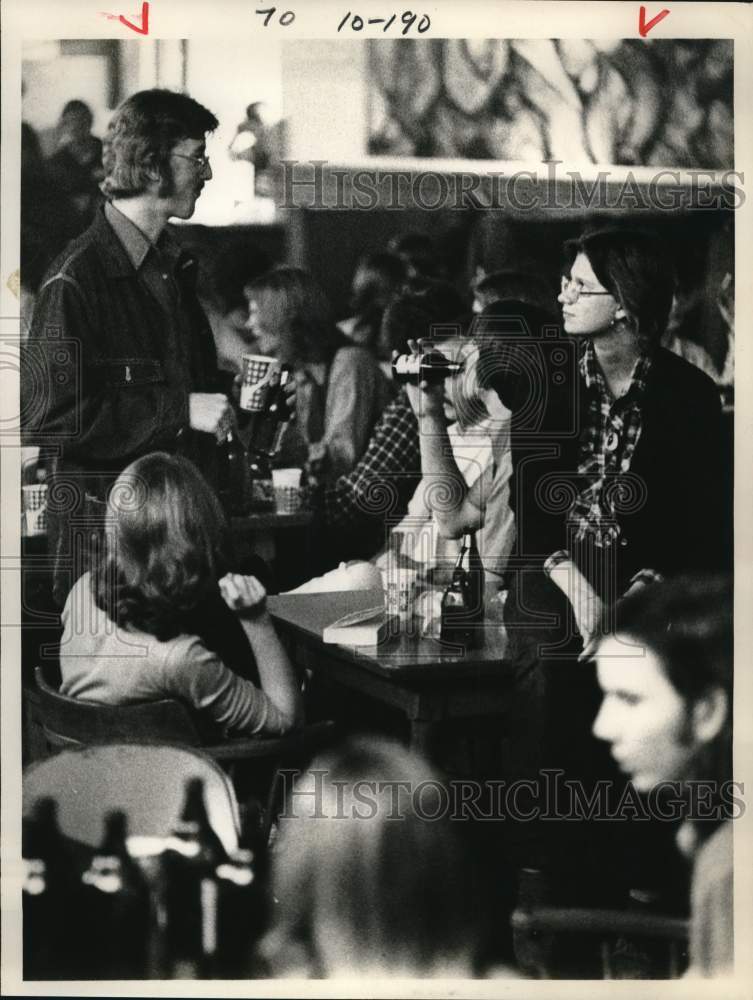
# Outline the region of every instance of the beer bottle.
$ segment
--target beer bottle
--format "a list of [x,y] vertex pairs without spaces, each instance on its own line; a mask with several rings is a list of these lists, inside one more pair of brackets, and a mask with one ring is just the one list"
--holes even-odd
[[451,580],[444,592],[441,603],[441,624],[440,637],[442,641],[457,643],[468,646],[477,644],[480,640],[484,609],[483,599],[484,587],[484,572],[474,535],[467,533],[463,538],[461,549],[454,568]]
[[392,363],[393,378],[397,381],[403,383],[407,382],[416,385],[423,381],[433,384],[442,383],[446,378],[459,374],[463,369],[463,363],[451,361],[439,351],[434,350],[419,355],[409,354],[404,354],[395,358]]
[[280,450],[284,436],[291,418],[291,414],[287,404],[287,397],[285,389],[292,377],[292,371],[289,365],[281,365],[279,371],[275,372],[270,381],[270,388],[265,409],[256,415],[250,437],[250,447],[256,452],[273,458]]
[[226,861],[226,854],[208,819],[204,797],[204,782],[197,778],[187,783],[183,809],[162,856],[162,905],[164,910],[166,975],[171,978],[205,978],[212,975],[216,965],[218,942],[218,895],[216,867]]
[[92,977],[99,979],[137,979],[146,977],[148,970],[148,952],[151,908],[149,890],[141,870],[129,854],[126,844],[127,836],[127,820],[123,811],[113,811],[106,816],[104,837],[82,877],[85,895],[84,918],[89,924],[88,941],[96,970]]
[[70,915],[78,911],[81,903],[79,875],[86,850],[82,846],[77,853],[61,832],[57,818],[57,803],[51,798],[45,797],[36,802],[30,817],[24,820],[22,830],[22,850],[24,870],[23,895],[23,974],[26,979],[62,979],[85,978],[87,971],[85,957],[89,945],[82,936],[78,924]]
[[275,495],[270,460],[266,453],[254,450],[248,450],[247,464],[249,499],[249,509],[255,511],[264,511],[275,510]]
[[218,495],[227,516],[241,516],[248,513],[250,504],[249,471],[246,451],[235,430],[229,430],[224,442],[218,445]]

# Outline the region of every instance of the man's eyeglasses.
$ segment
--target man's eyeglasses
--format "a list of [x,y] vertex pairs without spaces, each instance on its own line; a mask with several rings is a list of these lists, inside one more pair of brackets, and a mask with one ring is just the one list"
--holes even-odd
[[209,165],[210,160],[208,156],[198,156],[173,152],[171,155],[191,161],[197,165],[203,172]]
[[567,297],[573,302],[577,301],[580,297],[612,295],[610,291],[595,290],[589,290],[585,289],[575,281],[562,275],[561,282],[561,293]]

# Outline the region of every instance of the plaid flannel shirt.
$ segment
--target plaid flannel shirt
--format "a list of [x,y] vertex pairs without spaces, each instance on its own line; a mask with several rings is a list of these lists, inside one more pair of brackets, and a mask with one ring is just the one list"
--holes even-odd
[[619,497],[618,477],[628,472],[642,429],[641,402],[651,361],[649,355],[644,355],[637,361],[628,391],[618,399],[613,400],[596,359],[593,342],[587,341],[579,362],[580,372],[590,397],[587,421],[580,435],[578,474],[585,483],[570,509],[568,517],[570,536],[575,543],[589,540],[599,548],[610,548],[618,539],[621,531],[614,503]]
[[326,522],[331,527],[351,525],[364,517],[374,517],[394,508],[397,479],[408,487],[407,479],[411,480],[408,496],[412,493],[421,477],[420,440],[417,419],[403,390],[385,410],[375,428],[367,449],[354,470],[339,477],[333,485],[325,491],[324,508]]

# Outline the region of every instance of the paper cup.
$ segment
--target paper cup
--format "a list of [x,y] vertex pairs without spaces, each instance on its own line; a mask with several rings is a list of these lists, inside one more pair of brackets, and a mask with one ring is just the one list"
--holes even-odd
[[303,495],[300,487],[274,486],[276,510],[279,514],[291,514],[300,511],[303,504]]
[[268,393],[273,375],[279,368],[275,358],[268,356],[246,354],[242,355],[242,380],[239,403],[241,409],[252,412],[262,411],[265,407]]
[[44,535],[47,530],[47,492],[48,488],[46,484],[34,484],[22,486],[22,501],[24,517],[24,532],[26,536]]
[[299,489],[302,475],[302,469],[298,468],[284,468],[282,469],[272,469],[272,476],[274,487],[287,488],[292,488]]
[[415,605],[417,581],[417,570],[396,566],[391,566],[387,568],[386,579],[386,603],[388,614],[397,615],[402,623],[407,623],[412,619]]

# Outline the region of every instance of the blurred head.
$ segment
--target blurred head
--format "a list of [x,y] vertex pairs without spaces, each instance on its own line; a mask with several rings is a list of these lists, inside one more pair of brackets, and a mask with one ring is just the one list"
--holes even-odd
[[608,332],[621,323],[636,334],[646,348],[657,347],[667,325],[674,289],[674,272],[666,250],[658,239],[651,234],[614,228],[592,232],[565,244],[566,262],[559,301],[562,305],[564,329],[573,337],[595,337]]
[[682,578],[646,587],[617,605],[611,631],[602,640],[597,651],[597,672],[604,699],[593,727],[594,735],[611,743],[611,754],[639,791],[647,792],[662,781],[711,780],[722,782],[731,779],[733,629],[731,580],[724,578]]
[[422,278],[432,280],[441,278],[443,270],[440,260],[433,242],[427,235],[419,233],[408,233],[393,237],[388,244],[388,251],[401,259],[405,267],[407,279]]
[[66,133],[73,141],[86,138],[90,133],[93,122],[93,115],[89,105],[80,100],[70,100],[64,107],[61,113],[59,124],[60,131]]
[[249,328],[256,337],[260,352],[278,358],[281,362],[293,365],[315,362],[329,361],[336,350],[338,341],[328,301],[323,290],[308,272],[297,267],[281,266],[272,269],[245,286],[245,293],[249,308]]
[[384,252],[364,255],[359,261],[351,286],[351,307],[355,313],[365,313],[372,309],[383,309],[400,288],[406,276],[403,262],[396,255]]
[[555,350],[562,354],[565,346],[558,337],[543,337],[543,330],[552,326],[552,320],[547,311],[526,302],[514,299],[506,299],[489,304],[473,321],[471,333],[479,348],[478,382],[481,388],[494,390],[505,407],[516,414],[518,425],[537,426],[535,415],[543,413],[552,386],[556,384],[552,379],[550,356]]
[[473,313],[479,314],[487,307],[498,301],[514,300],[539,309],[552,315],[556,316],[556,305],[551,287],[536,274],[510,269],[505,269],[486,274],[474,283]]
[[398,296],[389,303],[383,314],[379,345],[379,353],[385,360],[390,358],[393,350],[401,354],[408,351],[408,340],[430,338],[439,340],[460,335],[466,318],[467,308],[465,301],[452,284],[446,282],[421,280],[408,283]]
[[195,466],[185,458],[156,452],[137,460],[123,471],[109,493],[105,552],[98,569],[96,583],[97,604],[120,626],[130,625],[165,640],[185,630],[190,614],[216,587],[225,570],[226,523],[219,501]]
[[110,123],[103,145],[103,164],[106,176],[100,188],[108,199],[124,199],[150,193],[169,202],[171,214],[181,218],[189,218],[204,184],[212,175],[205,153],[206,135],[217,127],[218,121],[210,111],[186,95],[154,88],[134,94],[119,107]]
[[373,736],[317,759],[297,783],[281,825],[281,846],[274,859],[274,895],[279,901],[276,923],[263,948],[273,962],[291,962],[321,977],[355,974],[437,975],[444,971],[468,976],[476,940],[473,909],[475,902],[468,858],[459,844],[446,811],[437,776],[423,760],[397,744]]

